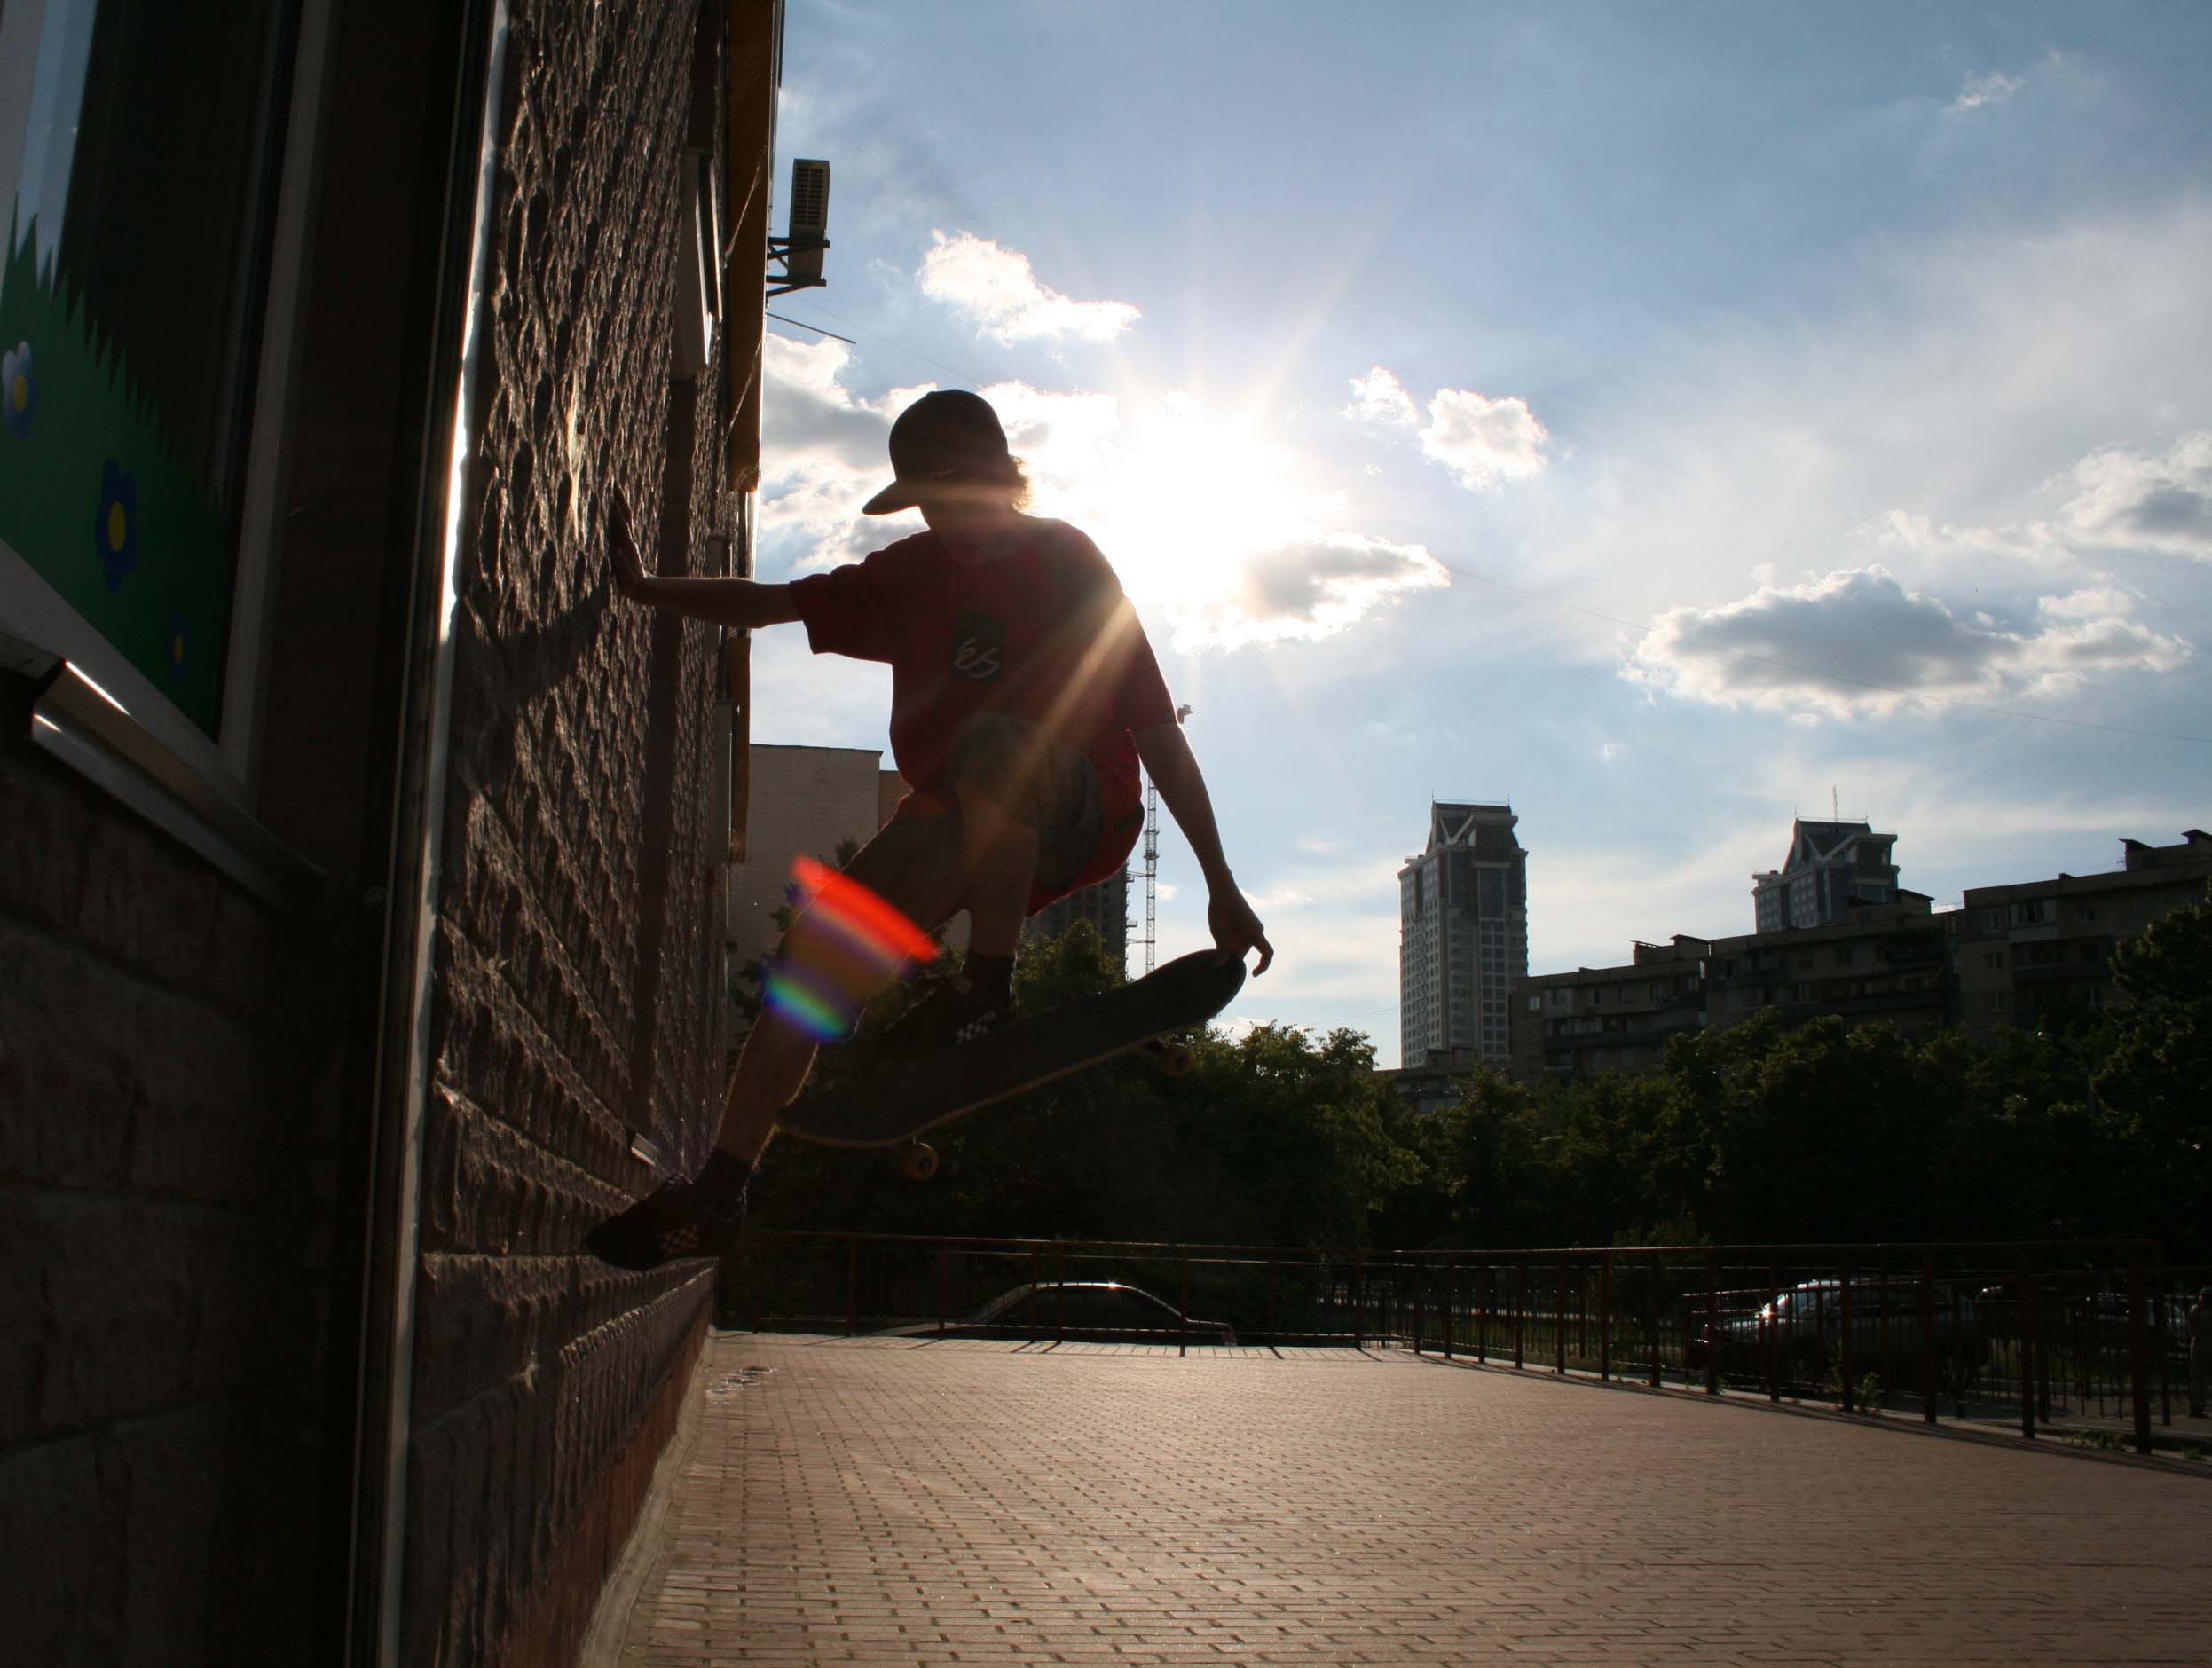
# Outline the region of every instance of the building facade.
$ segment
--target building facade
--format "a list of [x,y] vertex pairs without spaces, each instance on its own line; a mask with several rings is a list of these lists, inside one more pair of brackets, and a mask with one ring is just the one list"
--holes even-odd
[[1432,1052],[1463,1049],[1494,1068],[1505,1069],[1510,1056],[1509,996],[1527,971],[1526,854],[1515,835],[1518,819],[1507,805],[1437,801],[1432,804],[1426,846],[1399,870],[1401,919],[1400,993],[1401,1064],[1417,1066]]
[[1533,976],[1523,981],[1514,1003],[1511,1071],[1518,1082],[1533,1082],[1550,1075],[1614,1070],[1642,1073],[1658,1066],[1670,1036],[1699,1029],[1704,1022],[1703,987],[1707,941],[1679,935],[1667,944],[1636,943],[1630,964]]
[[618,500],[649,565],[671,575],[748,571],[781,7],[769,0],[298,0],[213,10],[15,0],[0,8],[0,187],[12,194],[0,283],[0,1601],[12,1654],[31,1662],[457,1664],[571,1661],[669,1436],[710,1312],[712,1273],[697,1263],[629,1275],[579,1254],[586,1226],[705,1153],[723,1070],[714,900],[744,763],[720,743],[750,700],[741,643],[613,599],[603,547]]
[[2121,866],[2114,871],[1967,889],[1956,921],[1953,948],[1960,1019],[1972,1038],[1988,1042],[2002,1027],[2030,1031],[2070,1021],[2094,1012],[2114,998],[2109,964],[2112,949],[2169,913],[2204,902],[2212,877],[2212,836],[2192,828],[2175,845],[2156,847],[2133,839],[2122,841]]
[[757,744],[749,746],[750,773],[742,860],[728,865],[725,938],[731,972],[751,967],[773,948],[780,934],[775,916],[791,901],[794,861],[801,855],[832,863],[841,845],[862,846],[881,829],[907,790],[897,772],[883,769],[881,750]]

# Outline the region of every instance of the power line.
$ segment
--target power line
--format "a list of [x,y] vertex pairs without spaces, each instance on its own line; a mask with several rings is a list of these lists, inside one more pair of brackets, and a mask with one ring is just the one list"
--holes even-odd
[[[1897,688],[1738,649],[1713,647],[1704,650],[1819,680],[1841,683],[1871,691],[1970,711],[2099,732],[2212,745],[2212,736],[2160,731],[2077,720]],[[1453,563],[1434,557],[1445,570],[1474,581],[1553,608],[1639,632],[1649,632],[1656,624],[1651,620],[1633,621],[1504,582]]]
[[[953,375],[971,386],[979,388],[986,385],[987,379],[976,375],[972,370],[951,366],[887,337],[871,336],[871,341]],[[867,327],[812,301],[808,302],[825,316],[837,319],[855,330]],[[819,328],[803,321],[770,315],[783,322],[811,329]],[[837,336],[836,333],[824,330],[820,332],[856,346],[860,345],[853,337]]]
[[855,339],[808,323],[764,310],[764,316],[770,319],[814,332],[821,335],[857,346]]

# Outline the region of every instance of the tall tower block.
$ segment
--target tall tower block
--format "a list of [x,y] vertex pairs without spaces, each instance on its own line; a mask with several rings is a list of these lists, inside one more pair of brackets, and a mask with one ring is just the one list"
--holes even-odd
[[1508,1006],[1513,986],[1527,975],[1526,854],[1515,835],[1518,819],[1507,805],[1433,801],[1426,847],[1399,871],[1401,914],[1401,1065],[1419,1066],[1432,1051],[1471,1050],[1483,1063],[1504,1070],[1509,1057]]

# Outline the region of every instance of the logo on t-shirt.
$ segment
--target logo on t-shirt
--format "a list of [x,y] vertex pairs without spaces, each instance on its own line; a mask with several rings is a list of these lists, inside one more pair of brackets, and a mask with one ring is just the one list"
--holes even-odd
[[1004,624],[996,617],[972,610],[960,612],[954,626],[949,673],[954,679],[981,682],[994,681],[1002,671],[1004,658]]

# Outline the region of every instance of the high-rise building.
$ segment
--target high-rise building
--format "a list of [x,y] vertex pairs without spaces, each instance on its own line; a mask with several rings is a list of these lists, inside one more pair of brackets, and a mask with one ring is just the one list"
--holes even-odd
[[1782,869],[1754,874],[1755,931],[1760,933],[1841,924],[1849,918],[1854,906],[1893,904],[1899,901],[1898,869],[1893,859],[1893,834],[1876,833],[1866,822],[1810,822],[1794,819],[1790,850]]
[[1112,966],[1126,968],[1129,932],[1129,872],[1124,869],[1098,883],[1057,901],[1028,918],[1022,930],[1025,940],[1044,940],[1058,937],[1077,920],[1090,921],[1104,941],[1107,960]]
[[1485,1065],[1503,1070],[1508,1063],[1510,1042],[1508,1002],[1513,984],[1527,975],[1526,854],[1514,834],[1518,819],[1507,805],[1433,801],[1426,847],[1401,869],[1401,1066],[1420,1066],[1432,1051],[1469,1050]]

